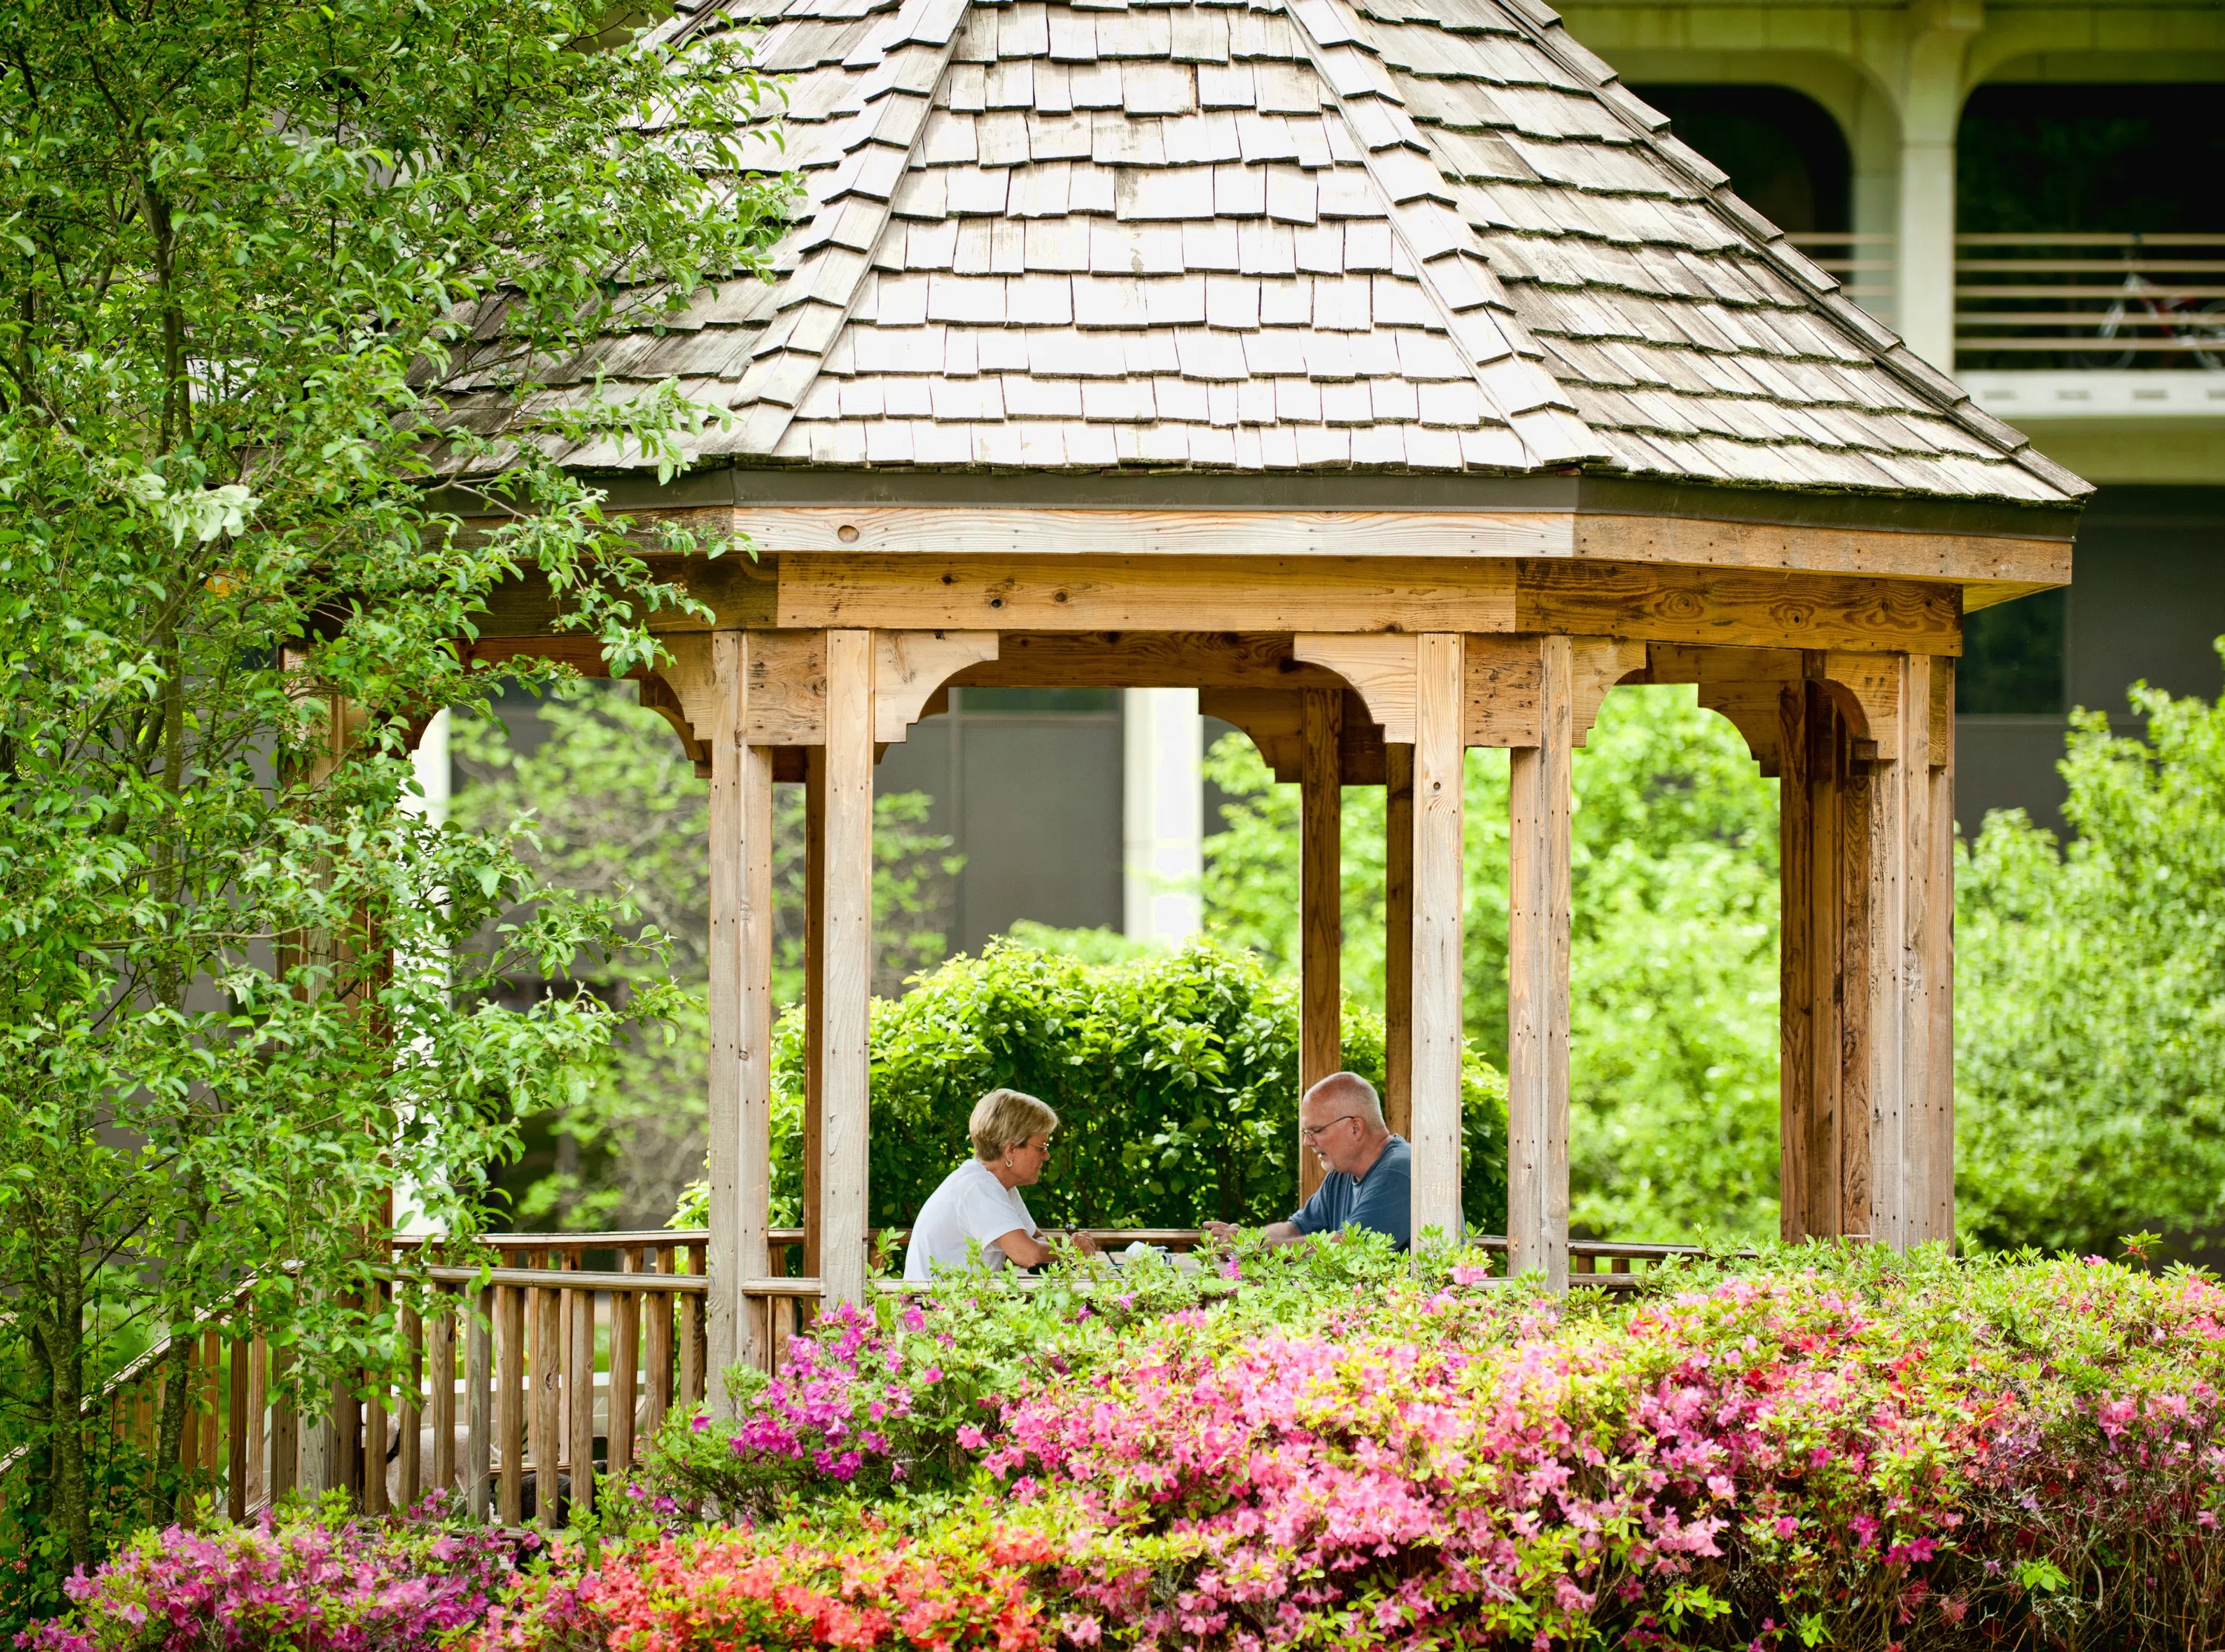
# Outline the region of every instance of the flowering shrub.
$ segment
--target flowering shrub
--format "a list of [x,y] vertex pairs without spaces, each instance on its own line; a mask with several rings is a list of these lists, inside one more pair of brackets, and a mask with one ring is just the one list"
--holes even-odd
[[840,1522],[667,1536],[609,1549],[591,1567],[578,1547],[565,1543],[554,1567],[525,1577],[467,1643],[471,1652],[726,1652],[740,1646],[770,1652],[815,1647],[912,1647],[947,1652],[972,1648],[1023,1652],[1055,1644],[1057,1630],[1034,1580],[1057,1548],[1042,1531],[995,1518],[977,1508],[960,1511],[916,1534],[903,1532],[859,1510]]
[[1968,1262],[1860,1249],[1787,1251],[1758,1269],[1689,1271],[1683,1289],[1639,1302],[1540,1298],[1445,1257],[1421,1279],[1365,1244],[1313,1256],[1230,1257],[1241,1288],[1229,1297],[1217,1271],[1087,1284],[1078,1271],[1030,1294],[967,1281],[926,1309],[829,1313],[772,1381],[743,1384],[738,1422],[681,1431],[695,1457],[665,1463],[671,1485],[759,1523],[571,1541],[513,1574],[502,1548],[434,1528],[330,1521],[146,1539],[77,1589],[79,1613],[26,1639],[25,1652],[185,1652],[187,1645],[374,1652],[460,1636],[473,1652],[774,1652],[796,1647],[1269,1652],[1288,1648],[1648,1648],[2202,1647],[2225,1640],[2225,1291],[2205,1275],[2150,1275],[2095,1260]]
[[437,1520],[431,1503],[412,1523],[350,1519],[338,1497],[320,1508],[303,1506],[252,1524],[143,1531],[89,1578],[80,1573],[65,1586],[77,1609],[67,1617],[35,1626],[16,1638],[21,1652],[430,1652],[483,1618],[492,1598],[509,1582],[517,1551],[539,1548],[539,1541]]

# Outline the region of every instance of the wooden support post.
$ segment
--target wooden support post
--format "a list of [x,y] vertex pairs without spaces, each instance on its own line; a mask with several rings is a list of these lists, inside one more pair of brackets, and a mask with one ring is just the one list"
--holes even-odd
[[1396,743],[1385,746],[1385,1085],[1384,1098],[1387,1124],[1393,1132],[1410,1139],[1412,1130],[1412,1003],[1413,982],[1414,749],[1410,744]]
[[826,800],[827,755],[824,746],[805,747],[805,866],[804,1098],[802,1149],[802,1275],[821,1278],[821,1259],[824,1099],[825,994],[822,975],[826,954]]
[[827,631],[824,820],[823,959],[821,966],[822,1119],[820,1271],[829,1301],[863,1303],[867,1293],[866,1255],[870,997],[872,949],[872,840],[874,746],[872,716],[874,653],[872,633],[859,629]]
[[1541,639],[1537,744],[1511,751],[1508,1104],[1509,1117],[1509,1272],[1541,1271],[1551,1290],[1567,1288],[1569,1199],[1568,1147],[1571,757],[1574,731],[1573,651],[1570,638],[1556,636]]
[[558,1505],[560,1466],[564,1441],[560,1384],[562,1345],[561,1332],[561,1292],[556,1288],[529,1287],[532,1299],[532,1446],[536,1479],[536,1523],[552,1529],[559,1523]]
[[269,1464],[264,1481],[268,1499],[272,1502],[296,1489],[300,1483],[301,1414],[285,1382],[295,1358],[291,1345],[282,1345],[268,1349],[269,1371],[267,1385],[271,1402]]
[[1930,1133],[1925,1238],[1953,1245],[1956,1237],[1954,1071],[1954,900],[1955,781],[1954,659],[1934,658],[1927,768],[1930,795],[1929,817],[1930,903],[1924,942],[1930,997],[1927,1117]]
[[525,1290],[521,1287],[494,1287],[498,1326],[496,1344],[496,1432],[500,1456],[499,1522],[506,1528],[517,1528],[523,1521],[523,1478],[526,1441],[524,1382]]
[[[494,1372],[494,1321],[497,1298],[510,1294],[483,1289],[468,1307],[465,1364],[466,1506],[472,1519],[484,1522],[489,1518],[491,1504],[496,1407],[492,1389]],[[503,1500],[505,1523],[513,1523],[507,1491]],[[504,1406],[498,1414],[507,1419],[511,1409]],[[505,1442],[505,1467],[510,1449]]]
[[[1302,692],[1301,822],[1301,997],[1299,1075],[1301,1092],[1341,1068],[1341,846],[1342,691],[1331,689]],[[1318,1188],[1323,1174],[1318,1158],[1301,1142],[1297,1152],[1299,1201],[1303,1203]]]
[[[760,1363],[762,1333],[753,1329],[738,1284],[760,1267],[769,1221],[770,1175],[772,762],[770,749],[746,743],[746,636],[738,632],[719,632],[713,639],[717,711],[712,742],[709,902],[709,1288],[707,1337],[711,1370]],[[727,1403],[724,1382],[713,1380],[707,1398],[714,1415],[725,1415]]]
[[400,1312],[405,1343],[408,1349],[396,1411],[398,1442],[397,1488],[399,1505],[404,1511],[415,1506],[422,1493],[422,1427],[424,1374],[424,1326],[416,1310],[405,1307]]
[[1458,633],[1427,633],[1416,639],[1416,712],[1413,750],[1412,952],[1410,1098],[1414,1167],[1411,1221],[1415,1245],[1434,1229],[1440,1243],[1458,1244],[1462,1237],[1461,1193],[1462,1019],[1461,882],[1465,757],[1463,645]]
[[1829,933],[1818,935],[1818,913],[1815,897],[1816,813],[1814,805],[1810,701],[1818,692],[1810,683],[1795,681],[1778,692],[1780,846],[1780,1237],[1794,1244],[1816,1231],[1817,1194],[1812,1174],[1815,1155],[1826,1145],[1815,1140],[1814,1120],[1819,1107],[1829,1108],[1830,1097],[1820,1092],[1816,1059],[1820,1014],[1815,972],[1816,947],[1829,943]]
[[226,1516],[235,1522],[245,1520],[247,1510],[249,1464],[254,1431],[250,1419],[250,1377],[255,1345],[248,1330],[246,1301],[244,1295],[235,1305],[234,1338],[230,1341],[227,1401],[226,1460]]

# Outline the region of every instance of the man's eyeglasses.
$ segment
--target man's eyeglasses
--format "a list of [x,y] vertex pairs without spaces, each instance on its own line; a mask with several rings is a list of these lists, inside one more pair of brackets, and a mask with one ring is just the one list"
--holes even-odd
[[1322,1134],[1338,1123],[1351,1121],[1357,1118],[1359,1115],[1343,1115],[1317,1126],[1302,1128],[1299,1133],[1302,1143],[1312,1145],[1317,1142]]

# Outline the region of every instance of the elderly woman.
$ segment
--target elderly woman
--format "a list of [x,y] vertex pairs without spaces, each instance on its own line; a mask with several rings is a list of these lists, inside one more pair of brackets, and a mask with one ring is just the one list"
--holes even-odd
[[[1050,1252],[1017,1189],[1037,1182],[1048,1161],[1049,1137],[1060,1121],[1054,1111],[1037,1098],[1002,1087],[983,1095],[971,1113],[968,1130],[975,1155],[951,1174],[925,1202],[914,1225],[906,1255],[905,1279],[926,1283],[934,1267],[966,1267],[969,1262],[969,1243],[979,1246],[981,1261],[992,1271],[1010,1263],[1029,1268],[1049,1260]],[[1075,1243],[1087,1252],[1097,1249],[1090,1236],[1078,1233]]]

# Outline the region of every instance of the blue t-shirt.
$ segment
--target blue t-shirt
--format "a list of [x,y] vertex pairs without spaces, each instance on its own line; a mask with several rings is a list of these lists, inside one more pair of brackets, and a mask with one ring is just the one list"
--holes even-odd
[[1400,1250],[1410,1245],[1411,1149],[1405,1139],[1393,1133],[1365,1177],[1356,1181],[1349,1173],[1332,1172],[1290,1222],[1303,1234],[1318,1234],[1354,1226],[1385,1234]]

